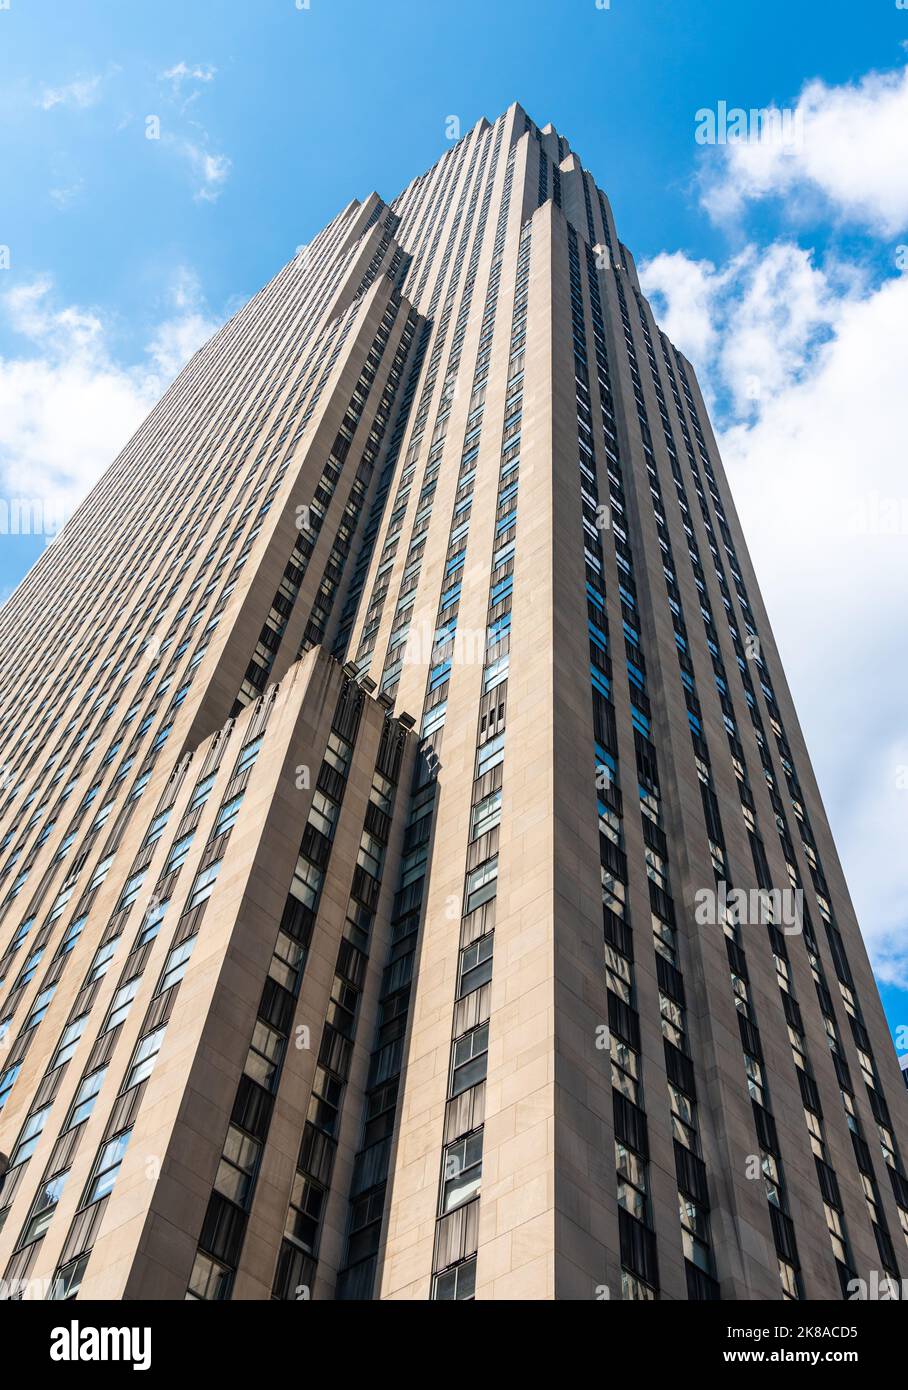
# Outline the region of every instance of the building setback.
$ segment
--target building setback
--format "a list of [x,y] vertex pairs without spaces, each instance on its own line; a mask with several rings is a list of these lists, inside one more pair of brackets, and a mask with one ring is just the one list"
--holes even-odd
[[198,352],[0,613],[0,1266],[3,1297],[118,1299],[843,1299],[854,1279],[908,1275],[908,1097],[694,370],[657,327],[604,195],[562,136],[513,105],[493,125],[483,119],[394,201],[353,201]]

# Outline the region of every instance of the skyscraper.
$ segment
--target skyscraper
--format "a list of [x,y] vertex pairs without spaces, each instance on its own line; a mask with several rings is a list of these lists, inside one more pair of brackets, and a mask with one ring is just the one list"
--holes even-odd
[[352,202],[196,355],[0,614],[2,805],[0,809],[0,1263],[5,1297],[209,1299],[842,1299],[858,1281],[907,1271],[906,1094],[832,838],[693,369],[657,327],[605,196],[561,135],[513,106],[493,124],[480,122],[394,201]]

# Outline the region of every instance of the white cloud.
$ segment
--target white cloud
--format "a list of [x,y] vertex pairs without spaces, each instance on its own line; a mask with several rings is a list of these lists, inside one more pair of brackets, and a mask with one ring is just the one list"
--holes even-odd
[[228,178],[232,167],[232,162],[228,156],[210,151],[200,144],[188,140],[180,142],[180,151],[194,170],[198,183],[195,195],[197,200],[214,202],[219,197]]
[[47,517],[67,516],[122,448],[185,361],[218,326],[206,312],[195,281],[186,270],[177,274],[167,314],[152,332],[138,362],[127,366],[116,359],[110,326],[99,312],[77,306],[56,306],[49,276],[7,293],[0,301],[0,311],[11,329],[25,341],[21,353],[0,358],[0,495],[4,500],[25,499],[39,503]]
[[[189,121],[182,131],[174,135],[165,132],[164,140],[192,169],[196,181],[195,196],[196,201],[215,202],[220,196],[230,174],[232,162],[228,155],[210,150],[208,132],[198,121]],[[191,65],[182,60],[159,74],[159,81],[170,84],[169,99],[182,117],[199,96],[203,86],[213,81],[217,71],[213,65]],[[187,133],[191,128],[196,134]]]
[[[866,940],[881,980],[908,988],[908,863],[904,850],[908,795],[908,734],[903,713],[908,654],[899,639],[908,605],[908,479],[904,457],[904,363],[908,354],[908,273],[871,287],[834,262],[818,268],[809,254],[785,242],[760,250],[750,246],[719,271],[708,262],[690,262],[681,254],[659,256],[641,271],[647,292],[664,305],[673,338],[695,363],[703,385],[723,402],[717,430],[734,497]],[[760,378],[760,398],[749,399],[745,385],[750,374]]]
[[217,71],[215,67],[208,65],[199,65],[191,66],[181,61],[161,74],[162,80],[171,81],[176,86],[180,86],[185,80],[192,80],[206,83],[212,81]]
[[45,87],[37,103],[43,110],[49,110],[59,105],[69,105],[84,108],[94,105],[100,98],[101,75],[88,78],[78,78],[67,84],[55,88]]
[[152,382],[169,384],[193,354],[220,326],[207,311],[197,278],[187,267],[181,267],[174,275],[170,289],[171,314],[157,325],[147,344],[147,356],[152,367]]
[[58,209],[64,210],[77,200],[84,190],[85,184],[83,178],[76,178],[58,186],[52,187],[49,191],[49,196],[51,200]]
[[217,70],[213,65],[191,65],[181,61],[159,75],[159,81],[170,86],[170,97],[183,115],[199,98],[206,85],[214,80]]
[[676,345],[685,344],[684,350],[693,359],[702,360],[713,351],[718,330],[714,307],[718,291],[726,276],[719,276],[713,263],[708,261],[693,261],[682,252],[662,252],[651,261],[640,266],[640,274],[645,292],[652,301],[661,326]]
[[682,252],[662,253],[641,268],[641,278],[665,332],[694,361],[711,364],[703,389],[722,401],[728,396],[739,414],[753,414],[759,403],[811,370],[818,349],[833,331],[845,303],[862,292],[864,280],[857,267],[829,258],[821,269],[815,263],[813,253],[793,243],[780,241],[763,248],[750,243],[719,270],[711,261],[693,261]]
[[890,72],[866,74],[858,83],[832,87],[817,79],[805,85],[796,104],[797,119],[802,125],[804,139],[790,144],[770,137],[707,147],[702,155],[703,203],[717,221],[737,216],[748,201],[784,195],[795,212],[818,198],[827,202],[839,217],[889,237],[908,225],[908,99],[908,70],[907,66]]

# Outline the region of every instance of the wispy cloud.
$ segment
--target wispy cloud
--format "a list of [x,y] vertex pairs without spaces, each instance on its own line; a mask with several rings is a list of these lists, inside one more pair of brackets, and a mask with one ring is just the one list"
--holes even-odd
[[[193,172],[196,184],[194,196],[197,201],[214,203],[219,198],[230,175],[232,160],[225,154],[212,149],[208,130],[198,121],[187,121],[183,129],[165,133],[163,139],[188,165]],[[192,64],[181,60],[159,74],[158,81],[164,88],[167,100],[182,117],[197,99],[204,88],[214,80],[218,68],[210,64]]]
[[180,150],[195,172],[198,183],[195,195],[197,200],[213,202],[218,199],[228,178],[233,163],[228,156],[210,151],[197,143],[188,140],[180,142]]
[[181,61],[161,74],[162,80],[171,81],[177,88],[185,81],[190,80],[206,83],[212,81],[216,74],[217,70],[213,65],[198,65],[190,66],[185,61]]
[[79,198],[85,187],[85,181],[80,177],[54,187],[49,190],[49,196],[54,205],[60,210],[64,210]]
[[50,110],[57,106],[65,105],[83,108],[91,107],[99,101],[102,78],[99,74],[88,78],[81,77],[61,86],[44,88],[36,103],[44,110]]
[[180,61],[159,75],[159,81],[169,87],[169,94],[180,112],[184,113],[196,102],[207,85],[213,82],[218,70],[212,65],[197,64],[193,65]]

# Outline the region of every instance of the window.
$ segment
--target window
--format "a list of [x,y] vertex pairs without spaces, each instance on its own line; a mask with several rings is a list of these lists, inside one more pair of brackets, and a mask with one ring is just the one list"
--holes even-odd
[[352,750],[350,744],[332,731],[329,735],[327,746],[323,760],[336,770],[341,776],[346,777],[349,767]]
[[824,1211],[831,1242],[835,1256],[841,1263],[847,1263],[847,1252],[844,1240],[844,1231],[841,1217],[838,1211],[827,1203],[824,1203]]
[[222,1195],[244,1208],[250,1195],[261,1145],[237,1127],[231,1124],[226,1139],[214,1186]]
[[212,838],[216,838],[230,830],[235,823],[244,793],[240,794],[232,798],[220,808],[212,832]]
[[445,700],[435,706],[424,716],[420,732],[422,738],[428,738],[444,725],[446,714],[447,701]]
[[5,1104],[9,1094],[21,1069],[21,1063],[17,1063],[0,1074],[0,1111]]
[[88,1019],[87,1012],[67,1025],[62,1034],[52,1061],[51,1070],[61,1065],[72,1057]]
[[669,1082],[668,1087],[671,1105],[672,1132],[675,1139],[693,1152],[697,1152],[695,1136],[693,1107],[690,1099]]
[[451,1097],[456,1096],[485,1078],[487,1066],[487,1056],[489,1033],[489,1025],[486,1023],[467,1034],[454,1044],[452,1068]]
[[504,753],[504,731],[487,742],[477,751],[476,768],[476,777],[480,777],[503,761]]
[[35,920],[34,916],[24,919],[19,926],[9,947],[10,953],[16,950],[29,931]]
[[183,836],[173,844],[167,858],[164,869],[164,874],[169,874],[182,866],[187,856],[195,833],[191,832]]
[[138,933],[134,949],[144,945],[156,937],[169,905],[169,900],[159,902],[152,900],[146,912],[142,927]]
[[759,1062],[749,1054],[745,1053],[744,1058],[748,1089],[753,1100],[763,1104],[763,1080],[762,1069]]
[[146,835],[144,842],[144,847],[148,847],[156,842],[162,834],[170,815],[170,807],[168,809],[156,816],[153,820]]
[[197,938],[193,936],[173,948],[167,958],[156,995],[160,995],[182,980]]
[[488,982],[492,976],[492,962],[494,933],[489,932],[461,952],[458,998],[461,998]]
[[374,878],[380,878],[381,874],[384,856],[384,847],[383,843],[364,829],[361,838],[360,847],[357,857],[357,863]]
[[[140,798],[151,776],[151,769],[139,775],[127,799],[127,804],[131,803]],[[130,758],[119,770],[115,779],[115,783],[121,781],[127,774],[133,764],[134,759]]]
[[128,1013],[132,1001],[138,989],[140,977],[136,976],[118,989],[114,996],[103,1033],[109,1031],[124,1021]]
[[476,1257],[474,1256],[454,1268],[436,1276],[433,1291],[433,1299],[441,1301],[468,1301],[474,1299],[475,1291]]
[[61,842],[60,846],[55,855],[52,862],[56,863],[63,859],[76,838],[76,832],[74,831],[67,834]]
[[199,781],[194,791],[191,799],[188,805],[186,814],[204,804],[211,789],[216,779],[216,773],[212,773],[207,777]]
[[138,1044],[123,1089],[127,1091],[149,1077],[154,1067],[158,1053],[162,1045],[166,1029],[166,1024],[146,1035]]
[[325,1191],[302,1174],[295,1173],[287,1221],[286,1234],[310,1253],[314,1248],[325,1196]]
[[623,1301],[652,1301],[655,1297],[655,1293],[652,1287],[644,1281],[631,1273],[626,1269],[622,1267],[622,1290],[621,1297]]
[[119,942],[119,937],[115,937],[97,949],[86,979],[86,984],[92,983],[103,977]]
[[376,772],[373,779],[369,800],[379,807],[386,814],[390,816],[393,804],[395,788],[395,784],[380,774]]
[[797,1273],[792,1265],[779,1257],[778,1263],[780,1278],[783,1289],[783,1296],[787,1299],[796,1300],[799,1296]]
[[98,829],[103,826],[109,816],[114,804],[114,800],[109,800],[100,809],[92,825],[92,829]]
[[299,856],[290,887],[290,893],[311,910],[315,908],[323,880],[323,873],[305,857]]
[[309,814],[308,821],[328,839],[332,838],[338,814],[338,806],[320,790],[315,790]]
[[56,989],[56,984],[47,987],[39,993],[34,1002],[31,1010],[23,1026],[23,1031],[27,1031],[36,1026],[43,1018],[51,1001]]
[[107,855],[107,858],[102,860],[96,868],[95,871],[89,879],[89,888],[96,888],[107,876],[107,872],[114,860],[114,855]]
[[42,1238],[49,1226],[69,1175],[68,1171],[53,1178],[39,1189],[20,1242],[20,1247],[29,1245]]
[[253,765],[256,759],[257,755],[262,743],[262,736],[260,736],[242,748],[234,771],[234,777]]
[[37,1146],[44,1125],[51,1108],[50,1103],[41,1109],[32,1113],[26,1121],[10,1162],[10,1169],[30,1158]]
[[167,739],[172,728],[172,722],[161,728],[150,745],[149,752],[153,752],[161,747]]
[[644,853],[647,876],[653,880],[657,885],[667,891],[666,863],[664,859],[651,848],[645,847]]
[[772,1154],[764,1151],[761,1156],[761,1168],[763,1175],[764,1188],[767,1200],[775,1206],[781,1209],[780,1178],[777,1162]]
[[226,1299],[230,1287],[232,1272],[227,1268],[219,1264],[203,1253],[199,1251],[194,1264],[186,1297],[192,1301],[200,1300],[217,1301]]
[[185,911],[189,911],[208,899],[211,895],[214,883],[218,875],[222,860],[217,860],[197,875],[187,902]]
[[682,1229],[682,1246],[685,1257],[693,1264],[708,1275],[712,1276],[713,1270],[708,1241],[708,1222],[705,1212],[690,1198],[679,1191],[679,1210]]
[[129,878],[118,902],[115,911],[119,912],[132,905],[138,895],[146,874],[145,869]]
[[55,1275],[51,1291],[49,1296],[51,1300],[64,1301],[76,1299],[89,1258],[90,1251],[78,1257],[61,1268]]
[[482,1168],[482,1151],[483,1135],[481,1130],[449,1146],[445,1151],[440,1214],[444,1214],[467,1202],[479,1192]]
[[268,972],[269,976],[291,992],[295,992],[305,954],[305,948],[294,938],[284,931],[280,931],[275,946]]
[[74,1128],[88,1118],[91,1113],[105,1078],[107,1066],[98,1069],[83,1079],[76,1093],[65,1124],[61,1132],[65,1133]]
[[19,989],[28,983],[33,978],[44,952],[43,946],[35,950],[25,961],[19,976],[15,984],[14,989]]
[[87,919],[87,915],[83,915],[72,922],[67,928],[56,955],[60,956],[66,954],[73,949]]
[[471,815],[470,840],[475,840],[492,829],[500,823],[501,815],[502,791],[498,790],[485,798],[472,808]]
[[52,905],[49,915],[48,920],[53,921],[57,920],[64,910],[74,890],[75,885],[74,883],[62,890]]
[[431,669],[429,673],[428,686],[428,691],[433,691],[439,686],[449,679],[452,664],[449,659],[440,663]]
[[684,1048],[683,1011],[677,1003],[666,995],[660,992],[660,1009],[662,1034],[682,1052]]
[[467,874],[465,889],[465,900],[464,913],[467,914],[477,909],[496,896],[497,889],[498,861],[497,854]]
[[124,1157],[131,1135],[131,1130],[127,1130],[115,1138],[102,1145],[94,1165],[92,1173],[82,1204],[83,1208],[97,1202],[110,1193],[114,1185]]
[[617,1189],[618,1202],[626,1210],[641,1220],[645,1220],[647,1207],[646,1188],[646,1170],[644,1161],[632,1150],[616,1140],[615,1145],[615,1159],[618,1184]]

